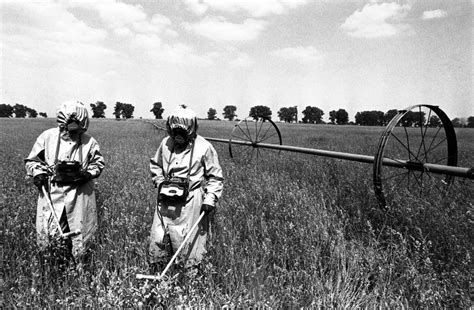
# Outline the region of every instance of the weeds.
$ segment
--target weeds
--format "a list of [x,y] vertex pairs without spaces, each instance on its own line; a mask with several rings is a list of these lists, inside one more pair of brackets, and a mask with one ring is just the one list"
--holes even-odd
[[[87,267],[78,271],[74,264],[42,256],[37,247],[35,234],[36,192],[24,175],[23,160],[40,131],[56,125],[54,120],[1,120],[0,124],[2,135],[2,191],[1,198],[3,222],[2,306],[13,307],[167,308],[171,307],[276,308],[299,307],[350,308],[453,308],[468,308],[470,304],[469,290],[470,270],[473,245],[473,183],[469,180],[457,180],[449,197],[414,197],[401,192],[394,198],[387,213],[379,209],[372,190],[370,165],[287,153],[253,163],[238,163],[229,158],[226,145],[215,143],[225,175],[225,192],[219,204],[207,258],[195,277],[177,268],[161,281],[140,281],[135,279],[135,273],[148,273],[147,254],[148,238],[156,194],[149,178],[148,163],[164,134],[142,121],[117,122],[110,120],[92,120],[90,128],[92,134],[100,143],[107,165],[102,176],[96,182],[99,217],[99,231]],[[334,126],[303,126],[281,125],[285,144],[372,155],[381,129]],[[459,166],[469,166],[473,158],[473,132],[468,130],[459,133],[461,153]],[[205,136],[225,138],[233,125],[228,122],[202,122],[199,133]]]

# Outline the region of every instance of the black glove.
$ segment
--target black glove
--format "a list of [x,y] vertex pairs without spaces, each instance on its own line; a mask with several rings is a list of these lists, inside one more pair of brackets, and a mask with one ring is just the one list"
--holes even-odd
[[85,171],[81,171],[78,176],[74,181],[77,185],[81,185],[87,183],[88,181],[92,179],[92,175],[89,172]]
[[211,212],[215,210],[215,206],[214,206],[207,204],[202,204],[201,209],[201,213],[206,213],[206,215],[210,214]]
[[40,192],[42,191],[42,187],[43,187],[47,188],[48,182],[48,178],[47,174],[43,173],[35,176],[34,176],[33,180],[33,184],[37,187]]

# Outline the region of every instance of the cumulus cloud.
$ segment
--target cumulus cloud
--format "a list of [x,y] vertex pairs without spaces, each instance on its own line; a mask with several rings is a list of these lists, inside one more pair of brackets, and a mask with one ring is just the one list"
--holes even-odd
[[298,46],[296,47],[288,47],[272,51],[271,53],[273,56],[288,60],[295,61],[304,64],[320,64],[324,59],[325,55],[313,46],[302,47],[304,46]]
[[248,67],[252,66],[255,62],[247,53],[239,53],[236,58],[235,58],[229,62],[230,65],[234,67]]
[[107,35],[106,31],[96,28],[92,28],[58,5],[45,3],[10,2],[2,5],[2,24],[1,31],[6,35],[11,35],[35,37],[37,39],[52,41],[73,42],[89,42],[93,43],[105,39]]
[[179,64],[186,65],[203,67],[207,67],[213,65],[216,57],[215,53],[204,54],[202,55],[198,54],[191,46],[181,43],[170,45],[165,45],[159,55],[159,60]]
[[303,5],[309,2],[309,0],[182,0],[189,10],[199,15],[201,15],[208,11],[214,11],[231,13],[242,12],[249,14],[254,17],[262,17],[270,15],[279,15],[287,13],[290,10]]
[[245,19],[242,24],[229,22],[223,17],[208,16],[199,22],[193,24],[189,23],[184,24],[185,29],[212,40],[219,41],[250,41],[255,40],[266,26],[266,22],[261,20],[251,19]]
[[128,4],[116,1],[117,0],[106,0],[94,2],[79,1],[78,0],[65,2],[69,8],[80,8],[92,11],[97,13],[104,27],[111,30],[111,32],[120,36],[128,35],[131,33],[167,33],[168,29],[172,26],[171,20],[166,16],[159,14],[154,14],[150,19],[147,15],[144,9],[141,5]]
[[447,12],[443,10],[438,9],[436,10],[427,11],[423,12],[422,19],[426,20],[429,19],[434,19],[443,18],[447,16]]
[[411,10],[411,5],[402,5],[393,2],[389,3],[373,3],[366,4],[362,9],[355,12],[345,20],[341,27],[344,30],[351,36],[365,38],[373,38],[393,36],[405,32],[411,31],[411,27],[403,21],[407,14]]

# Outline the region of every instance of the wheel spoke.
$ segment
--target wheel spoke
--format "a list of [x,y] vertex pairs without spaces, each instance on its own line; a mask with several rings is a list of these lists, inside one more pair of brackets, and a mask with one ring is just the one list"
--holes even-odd
[[246,128],[249,135],[250,139],[249,141],[253,142],[251,132],[250,134],[250,129],[249,129],[247,120],[245,120]]
[[406,183],[409,183],[409,171],[407,172],[402,173],[404,174],[404,177],[399,180],[395,187],[398,188],[402,182],[408,179],[408,182]]
[[[423,117],[423,113],[425,113],[421,111],[421,105],[419,108],[419,123],[420,127],[421,139],[417,154],[417,158],[421,158],[419,156],[422,148],[422,146],[426,155],[426,147],[424,141],[424,136],[427,130],[423,131],[423,122],[424,124]],[[427,128],[426,126],[425,128]]]
[[[408,146],[404,144],[403,143],[395,134],[391,133],[392,136],[407,150],[409,155],[409,159],[410,161],[413,155],[414,160],[415,159],[417,159],[415,155],[413,154],[409,148],[409,143],[408,141]],[[407,136],[407,141],[408,139],[408,134]],[[406,132],[406,129],[405,130]]]
[[251,136],[247,135],[248,134],[244,132],[244,131],[240,126],[240,125],[237,126],[239,129],[244,135],[248,140],[248,141],[252,142]]
[[422,183],[421,183],[419,178],[418,178],[414,172],[412,172],[412,174],[414,177],[414,178],[420,187],[422,187]]
[[[409,160],[411,160],[411,158],[410,154],[412,154],[415,158],[417,157],[413,155],[410,149],[410,142],[408,132],[405,126],[403,127],[404,129],[407,141],[407,149],[409,153],[408,154]],[[403,143],[400,141],[399,139],[400,143]]]
[[446,157],[442,158],[441,158],[435,161],[431,162],[433,164],[439,164],[439,163],[447,161],[448,158]]
[[430,152],[431,148],[433,144],[436,139],[436,138],[442,127],[440,126],[439,125],[438,129],[435,134],[431,141],[427,152]]
[[261,130],[263,126],[264,122],[262,121],[263,122],[259,122],[261,123],[259,128],[257,132],[256,139],[257,142],[258,140],[258,138],[260,135]]
[[386,157],[388,156],[384,157],[385,158],[395,161],[399,163],[407,163],[405,161],[390,157]]
[[[425,127],[425,130],[423,135],[422,133],[422,138],[423,142],[424,142],[426,135],[427,132],[429,127],[429,124],[431,116],[431,109],[430,109],[428,114],[427,123]],[[424,156],[423,160],[426,162],[428,161],[427,154],[426,145],[427,144],[423,143],[424,149]]]
[[[273,126],[267,126],[266,130],[261,139],[260,138],[260,142],[263,141],[263,140],[266,136],[269,131],[272,127]],[[263,127],[263,124],[262,125]]]
[[432,152],[440,146],[443,142],[447,141],[447,137],[446,137],[438,143],[432,148],[429,149],[428,152],[430,151]]
[[407,171],[406,173],[405,171],[397,174],[392,175],[382,179],[383,181],[387,181],[394,178],[404,175],[406,176]]
[[258,139],[258,129],[257,131],[258,127],[258,121],[255,121],[255,140],[253,141],[257,141]]
[[256,142],[260,143],[266,141],[273,137],[277,135],[276,131],[275,133],[272,134],[264,139],[263,139],[259,141]]

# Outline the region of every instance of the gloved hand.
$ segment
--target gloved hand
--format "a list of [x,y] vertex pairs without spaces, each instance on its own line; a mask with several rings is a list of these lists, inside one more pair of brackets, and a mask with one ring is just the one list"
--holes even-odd
[[89,172],[85,171],[81,171],[78,176],[74,181],[77,185],[81,185],[87,183],[88,181],[92,179],[92,175]]
[[202,204],[201,209],[201,213],[206,213],[206,215],[210,214],[211,212],[215,210],[215,206],[214,206],[207,204]]
[[47,174],[43,173],[35,176],[34,175],[33,181],[33,183],[41,193],[42,189],[43,186],[47,188],[48,181],[48,177]]

